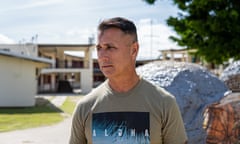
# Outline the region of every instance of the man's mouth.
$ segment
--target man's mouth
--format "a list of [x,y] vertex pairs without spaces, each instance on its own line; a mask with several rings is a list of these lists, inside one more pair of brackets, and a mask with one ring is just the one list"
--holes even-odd
[[102,68],[107,68],[114,67],[112,65],[103,65]]

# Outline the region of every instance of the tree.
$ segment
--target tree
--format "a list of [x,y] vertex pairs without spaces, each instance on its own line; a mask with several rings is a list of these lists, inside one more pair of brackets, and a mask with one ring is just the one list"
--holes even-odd
[[[178,17],[170,17],[166,20],[168,25],[174,28],[179,37],[172,36],[169,38],[178,43],[178,45],[187,47],[189,49],[197,49],[196,55],[203,57],[206,61],[217,64],[221,64],[225,61],[229,60],[229,58],[240,59],[240,0],[173,0],[173,1],[181,11],[178,13]],[[150,4],[154,4],[155,0],[145,0]]]

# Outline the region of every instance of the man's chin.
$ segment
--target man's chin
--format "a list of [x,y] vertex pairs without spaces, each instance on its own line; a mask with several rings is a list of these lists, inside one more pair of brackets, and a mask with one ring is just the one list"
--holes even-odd
[[102,74],[104,75],[104,76],[109,79],[113,79],[117,77],[116,76],[113,72],[107,72]]

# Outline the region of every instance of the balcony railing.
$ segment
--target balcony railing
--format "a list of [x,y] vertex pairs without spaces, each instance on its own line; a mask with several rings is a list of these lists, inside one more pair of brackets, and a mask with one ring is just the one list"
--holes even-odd
[[56,68],[89,68],[89,61],[80,61],[74,60],[70,61],[62,60],[56,60],[55,67]]

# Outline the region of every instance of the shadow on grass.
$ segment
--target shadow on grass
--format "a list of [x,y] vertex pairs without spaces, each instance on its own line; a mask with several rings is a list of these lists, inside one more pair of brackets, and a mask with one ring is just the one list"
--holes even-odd
[[48,100],[40,97],[38,97],[37,99],[36,97],[36,102],[35,106],[31,107],[0,107],[0,114],[26,114],[43,113],[59,113],[63,112],[63,111],[54,105]]

